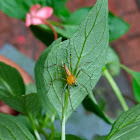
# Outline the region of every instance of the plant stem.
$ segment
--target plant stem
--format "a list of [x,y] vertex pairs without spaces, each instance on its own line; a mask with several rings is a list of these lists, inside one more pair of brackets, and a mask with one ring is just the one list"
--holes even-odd
[[64,114],[61,126],[61,140],[65,140],[65,123],[66,119],[65,121],[65,116]]
[[38,132],[32,117],[30,113],[28,113],[28,116],[31,124],[34,131],[34,133],[36,137],[37,140],[41,140],[41,138]]
[[125,112],[126,111],[128,110],[128,107],[122,95],[120,90],[112,77],[106,68],[104,66],[103,71],[103,72],[108,81],[112,87],[116,95],[122,106]]
[[67,93],[65,95],[65,100],[64,107],[62,107],[62,117],[61,130],[61,140],[65,140],[65,130],[66,120],[66,116],[68,103],[69,91],[67,91]]
[[55,30],[51,24],[46,20],[45,19],[41,19],[43,23],[47,25],[48,27],[49,25],[49,27],[52,31],[54,35],[54,39],[55,41],[58,37],[58,36]]
[[51,119],[51,136],[50,140],[53,140],[54,136],[54,126],[55,114],[53,112]]

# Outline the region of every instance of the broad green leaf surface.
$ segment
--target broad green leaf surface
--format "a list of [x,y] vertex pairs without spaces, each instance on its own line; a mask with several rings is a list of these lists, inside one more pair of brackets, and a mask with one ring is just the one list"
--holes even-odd
[[50,102],[50,100],[49,100],[47,95],[46,97],[47,90],[45,89],[46,85],[44,81],[44,70],[45,72],[46,68],[44,68],[46,58],[49,52],[51,51],[52,47],[56,45],[57,44],[61,43],[61,39],[63,38],[61,38],[57,39],[54,43],[53,41],[52,45],[43,52],[40,57],[36,64],[35,69],[35,79],[37,88],[37,92],[39,96],[38,96],[40,100],[43,107],[47,113],[51,115],[54,111],[54,108]]
[[24,95],[17,97],[19,96],[15,97],[5,98],[2,100],[8,105],[14,109],[22,113],[29,114],[27,113],[31,113],[33,117],[36,117],[40,111],[41,110],[41,106],[40,101],[38,98],[38,97],[37,93],[32,93]]
[[[73,135],[67,134],[66,136],[66,140],[85,140],[87,139],[83,139]],[[60,140],[60,138],[56,138],[53,140]]]
[[21,76],[19,72],[14,68],[2,62],[0,62],[0,99],[4,99],[2,98],[7,97],[20,96],[25,94],[25,88],[22,77]]
[[122,68],[130,74],[133,78],[133,89],[134,95],[137,101],[140,102],[140,72],[136,72],[130,69],[123,65],[121,65]]
[[111,75],[115,76],[119,74],[120,72],[120,61],[118,56],[114,50],[109,46],[107,49],[106,62],[106,66],[109,71],[111,74]]
[[3,140],[35,140],[34,136],[32,135],[26,127],[17,120],[16,119],[15,117],[7,114],[2,114],[1,112],[0,117],[0,139]]
[[32,5],[39,4],[42,6],[49,6],[53,8],[54,12],[54,14],[56,14],[60,19],[65,20],[65,18],[69,16],[70,14],[68,10],[65,6],[65,4],[67,0],[52,0],[54,1],[50,0],[45,1],[43,0],[0,0],[0,10],[1,10],[6,14],[9,16],[20,19],[25,20],[26,16],[26,13],[29,13],[29,10]]
[[109,13],[109,40],[110,42],[119,38],[125,34],[127,31],[128,33],[128,31],[130,27],[131,26],[122,19],[113,15],[110,11]]
[[19,121],[18,122],[22,123],[33,135],[34,133],[34,132],[28,117],[23,115],[24,114],[20,114],[16,116],[15,115],[15,119]]
[[82,102],[85,109],[96,114],[97,115],[105,121],[110,124],[112,124],[112,120],[104,114],[104,113],[98,105],[99,104],[95,103],[95,101],[91,98],[85,98],[83,102]]
[[[93,88],[96,84],[100,77],[102,72],[102,68],[105,62],[106,48],[108,45],[108,2],[107,0],[98,0],[93,9],[89,13],[85,20],[81,24],[78,31],[75,33],[71,39],[57,44],[58,45],[53,45],[43,52],[37,63],[35,70],[37,89],[40,90],[40,96],[43,96],[43,100],[46,96],[54,107],[59,115],[60,119],[62,118],[62,105],[61,96],[66,82],[61,79],[56,80],[52,85],[51,82],[58,77],[66,78],[65,73],[62,69],[52,65],[56,64],[62,67],[62,63],[65,63],[70,70],[70,53],[71,51],[72,69],[72,73],[75,77],[80,69],[83,69],[91,78],[86,74],[81,72],[76,79],[78,86],[76,87],[71,86],[70,92],[70,96],[72,103],[73,108],[76,109],[82,101],[87,95],[87,91],[91,92]],[[73,111],[69,101],[67,111],[66,120],[70,116]],[[82,66],[77,69],[81,64]],[[40,82],[40,84],[37,83]]]
[[140,138],[140,132],[139,134],[140,130],[140,104],[137,105],[125,112],[120,116],[119,117],[115,122],[112,127],[112,129],[107,138],[105,139],[108,140],[139,140]]

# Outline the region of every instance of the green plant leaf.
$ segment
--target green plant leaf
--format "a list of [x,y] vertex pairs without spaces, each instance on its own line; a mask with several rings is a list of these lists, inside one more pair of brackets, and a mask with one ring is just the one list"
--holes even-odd
[[125,112],[120,116],[119,117],[114,123],[112,127],[112,129],[107,138],[105,139],[108,140],[132,140],[132,139],[136,140],[140,139],[140,132],[139,134],[140,130],[140,104],[137,105],[131,108],[127,111]]
[[16,119],[16,118],[10,115],[6,114],[0,114],[0,139],[3,140],[16,140],[14,139],[21,140],[35,140],[34,136],[32,135],[26,127],[17,120]]
[[44,76],[43,72],[44,73],[43,71],[47,69],[45,68],[44,67],[45,63],[45,59],[49,52],[51,51],[52,47],[60,43],[61,43],[62,38],[60,38],[58,39],[51,44],[50,47],[45,50],[41,55],[36,64],[35,69],[35,78],[36,82],[37,92],[39,96],[38,96],[40,100],[43,107],[47,113],[51,115],[54,111],[54,108],[50,102],[47,96],[46,95],[46,89],[45,91],[46,83],[44,81]]
[[131,26],[122,19],[113,15],[110,11],[109,13],[109,41],[112,41],[117,39],[124,35],[127,31],[128,33],[128,30],[130,27]]
[[104,135],[106,136],[98,136],[98,135],[94,137],[93,140],[106,140],[104,139],[108,136]]
[[53,8],[54,12],[54,14],[56,14],[60,19],[65,20],[65,18],[67,18],[70,14],[70,13],[66,7],[65,8],[65,4],[67,0],[52,0],[54,1],[50,0],[45,1],[43,0],[11,0],[13,1],[5,0],[0,0],[0,8],[3,12],[9,16],[20,19],[25,20],[26,16],[26,13],[29,13],[29,10],[32,5],[39,4],[42,6],[49,6]]
[[19,72],[14,68],[2,62],[0,62],[0,99],[2,99],[6,97],[20,96],[25,94],[25,88],[22,77],[21,76]]
[[137,101],[140,103],[140,86],[134,78],[133,78],[132,82],[133,86],[133,89],[134,95]]
[[112,124],[112,120],[104,114],[104,113],[101,109],[96,102],[96,101],[91,98],[85,98],[82,103],[85,109],[96,114],[97,115],[105,121],[110,124]]
[[114,50],[109,46],[107,50],[106,61],[106,66],[109,71],[111,74],[112,75],[114,76],[119,75],[120,71],[120,61],[118,56]]
[[133,84],[133,89],[134,95],[137,101],[140,102],[140,72],[136,72],[130,69],[123,65],[121,65],[122,68],[130,74],[133,78],[132,82]]
[[41,110],[41,106],[40,101],[38,98],[38,97],[37,93],[32,93],[24,95],[17,97],[19,96],[15,97],[5,98],[2,100],[8,105],[14,109],[22,113],[29,114],[27,113],[31,113],[33,117],[36,117],[40,111]]
[[36,85],[32,83],[28,83],[30,84],[26,85],[26,94],[33,93],[37,93]]
[[[51,45],[50,49],[45,50],[39,59],[35,68],[35,74],[38,93],[40,89],[40,96],[48,98],[51,103],[54,107],[59,115],[60,119],[62,119],[62,107],[61,94],[67,81],[60,79],[57,80],[51,84],[53,80],[59,77],[65,78],[65,72],[61,69],[57,67],[52,65],[56,64],[62,66],[63,61],[67,66],[70,70],[70,54],[71,52],[72,66],[72,74],[76,77],[78,70],[83,69],[91,78],[84,73],[80,73],[77,77],[77,82],[78,86],[76,87],[71,86],[70,92],[70,96],[73,108],[76,109],[82,101],[87,95],[87,91],[91,91],[96,84],[100,77],[102,72],[102,68],[105,62],[106,48],[108,45],[108,0],[98,0],[93,9],[89,13],[87,17],[81,24],[79,30],[75,33],[71,39],[63,42],[56,45]],[[70,116],[73,111],[69,100],[68,103],[66,119]],[[81,67],[77,69],[79,65],[83,65]],[[46,104],[44,100],[44,105]]]

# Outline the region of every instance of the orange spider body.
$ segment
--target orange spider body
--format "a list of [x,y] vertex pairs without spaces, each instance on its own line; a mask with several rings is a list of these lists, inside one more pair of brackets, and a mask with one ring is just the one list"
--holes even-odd
[[75,81],[76,83],[76,78],[72,75],[71,74],[71,73],[65,64],[64,63],[64,68],[67,74],[67,83],[70,85],[75,85],[76,87]]

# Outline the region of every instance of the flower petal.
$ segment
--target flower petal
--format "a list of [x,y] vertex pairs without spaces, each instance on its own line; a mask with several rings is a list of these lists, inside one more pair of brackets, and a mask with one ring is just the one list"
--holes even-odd
[[34,5],[30,8],[30,12],[31,14],[35,14],[37,11],[37,9],[41,8],[41,5],[37,4],[35,5]]
[[39,17],[43,19],[47,19],[47,18],[51,17],[51,16],[53,13],[53,9],[50,7],[44,7],[40,9],[36,12],[36,17]]
[[34,25],[43,24],[42,20],[39,18],[33,17],[32,20],[32,25]]
[[26,15],[26,22],[25,24],[28,28],[31,24],[31,16],[28,12]]

